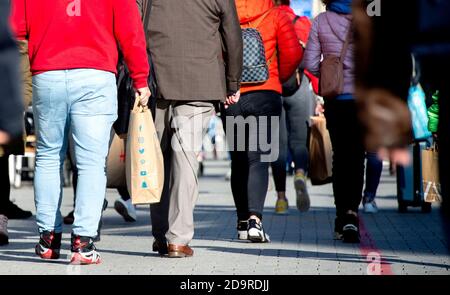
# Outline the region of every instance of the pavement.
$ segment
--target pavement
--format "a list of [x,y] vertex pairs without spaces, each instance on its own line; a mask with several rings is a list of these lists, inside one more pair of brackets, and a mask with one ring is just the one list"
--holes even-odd
[[[107,192],[108,207],[104,214],[101,241],[96,244],[103,258],[103,264],[87,266],[72,266],[68,264],[69,258],[70,226],[64,228],[62,258],[56,261],[43,261],[34,255],[34,246],[38,239],[34,216],[28,220],[11,220],[9,224],[10,245],[0,248],[0,274],[53,274],[84,275],[107,274],[134,275],[138,274],[179,275],[230,275],[234,274],[281,275],[334,275],[430,275],[450,275],[450,258],[446,250],[446,243],[441,225],[438,204],[434,204],[432,212],[428,214],[423,213],[417,208],[411,208],[408,213],[401,214],[397,212],[395,177],[389,175],[385,168],[377,199],[380,211],[374,215],[361,214],[362,243],[358,245],[348,244],[333,240],[334,211],[331,185],[309,187],[312,207],[308,213],[301,213],[296,210],[292,176],[288,178],[288,198],[290,202],[289,215],[274,215],[275,193],[271,182],[267,198],[263,221],[266,231],[270,234],[272,243],[256,244],[237,240],[235,211],[229,183],[224,177],[230,165],[225,161],[207,161],[205,165],[205,175],[200,180],[200,195],[195,212],[196,233],[191,244],[195,252],[194,257],[179,259],[162,258],[151,251],[152,240],[149,206],[138,206],[138,222],[128,224],[114,211],[113,204],[118,195],[113,189]],[[31,182],[24,182],[20,189],[12,189],[12,199],[21,207],[35,212]],[[65,188],[62,209],[63,215],[72,210],[73,193],[71,188]]]

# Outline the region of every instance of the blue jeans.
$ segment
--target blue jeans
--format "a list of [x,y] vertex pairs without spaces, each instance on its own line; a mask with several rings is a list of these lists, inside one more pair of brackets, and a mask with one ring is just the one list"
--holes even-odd
[[35,178],[34,184],[35,192],[35,199],[37,212],[36,216],[39,232],[49,231],[62,232],[62,221],[60,209],[62,197],[62,168],[66,155],[68,143],[68,137],[72,136],[75,147],[76,164],[78,169],[78,181],[76,194],[75,219],[72,232],[76,235],[92,237],[96,236],[106,190],[106,162],[112,125],[117,117],[117,98],[116,79],[114,73],[90,69],[76,69],[72,70],[51,71],[40,74],[33,77],[33,97],[34,115],[36,123],[37,144]]
[[366,203],[371,202],[375,200],[377,190],[379,185],[383,167],[383,163],[378,157],[377,153],[367,152],[366,155],[367,162],[366,171],[366,177],[365,184],[364,197],[363,202]]

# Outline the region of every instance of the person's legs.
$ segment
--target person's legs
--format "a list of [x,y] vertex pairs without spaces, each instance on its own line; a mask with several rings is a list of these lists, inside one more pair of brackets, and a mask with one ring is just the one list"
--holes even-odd
[[72,133],[75,150],[76,164],[78,171],[78,180],[76,196],[75,217],[73,228],[73,235],[92,238],[96,237],[106,192],[106,160],[108,153],[112,125],[117,117],[117,105],[115,79],[114,73],[94,70],[74,70],[68,71],[69,81],[69,93],[72,103],[70,112]]
[[278,214],[283,214],[287,213],[288,208],[288,204],[286,196],[286,173],[287,175],[286,167],[287,155],[288,151],[287,144],[287,140],[288,134],[286,124],[286,116],[284,108],[282,108],[282,113],[280,117],[279,134],[279,148],[280,152],[277,160],[271,163],[272,172],[276,190],[277,194],[277,200],[275,208],[275,212]]
[[0,214],[2,215],[6,215],[6,212],[8,204],[10,200],[10,189],[9,168],[9,159],[7,155],[0,157]]
[[302,172],[307,174],[309,165],[308,142],[308,129],[310,118],[313,115],[312,110],[313,109],[312,105],[315,101],[313,94],[309,88],[309,84],[307,77],[303,75],[301,87],[299,89],[292,97],[284,98],[285,104],[288,134],[288,145],[292,155],[295,166],[296,172]]
[[119,187],[121,188],[117,188],[117,190],[120,196],[123,201],[127,201],[131,199],[131,197],[128,191],[128,188],[126,187]]
[[367,213],[374,213],[378,210],[375,203],[375,199],[382,172],[383,167],[383,163],[378,157],[377,153],[371,152],[367,152],[366,155],[367,162],[366,171],[365,187],[363,200],[364,206],[364,211]]
[[310,206],[310,200],[307,188],[307,175],[309,163],[308,144],[308,126],[312,112],[312,104],[314,100],[313,94],[309,88],[309,80],[303,75],[301,87],[299,89],[293,96],[285,98],[287,124],[288,132],[288,138],[289,148],[295,164],[295,170],[294,185],[296,190],[297,208],[303,212],[308,211]]
[[62,193],[62,174],[61,176],[63,162],[66,156],[66,146],[67,148],[69,98],[67,96],[66,79],[66,75],[64,71],[53,71],[44,73],[33,77],[33,105],[37,139],[35,172],[34,183],[36,210],[36,219],[38,227],[40,233],[49,232],[62,233],[62,226],[60,208]]
[[179,102],[174,104],[172,110],[173,114],[172,123],[173,134],[171,143],[172,149],[170,184],[169,227],[166,237],[169,243],[169,257],[179,257],[192,256],[193,252],[187,246],[192,240],[194,233],[194,223],[193,216],[195,204],[198,197],[198,179],[197,174],[199,164],[197,160],[197,155],[201,151],[203,139],[206,133],[209,122],[214,113],[214,105],[209,102]]
[[[262,218],[265,199],[267,194],[268,180],[268,169],[270,163],[278,158],[279,154],[278,138],[279,124],[282,106],[281,98],[277,93],[269,91],[258,92],[250,93],[247,98],[248,103],[244,107],[244,112],[247,117],[256,117],[256,127],[253,123],[249,125],[248,140],[248,163],[249,167],[248,178],[248,185],[247,189],[249,213],[250,217],[249,222],[248,238],[254,242],[266,242],[270,241],[262,226]],[[268,158],[269,155],[274,156],[274,159]]]
[[249,169],[248,161],[249,161],[246,151],[236,152],[231,152],[231,185],[232,193],[237,213],[238,221],[244,221],[248,220],[249,216],[248,201],[248,194],[247,190]]
[[[72,136],[69,136],[68,150],[67,157],[70,163],[72,173],[72,177],[73,199],[73,206],[75,209],[76,195],[76,189],[78,181],[78,171],[76,167],[74,145]],[[63,218],[64,225],[65,224],[72,225],[74,221],[74,208],[72,211],[68,213],[68,215]]]
[[169,111],[170,105],[170,101],[158,100],[156,104],[155,121],[155,126],[160,143],[164,159],[164,186],[160,201],[159,203],[150,205],[152,228],[152,234],[155,240],[153,244],[153,251],[158,252],[161,254],[167,254],[167,244],[165,236],[169,227],[168,219],[170,194],[169,193],[171,152],[171,144],[172,132],[170,126],[170,121],[171,115]]
[[360,127],[357,118],[355,101],[351,100],[328,100],[325,106],[325,113],[327,120],[327,127],[329,131],[333,149],[333,190],[335,200],[337,219],[335,232],[344,234],[344,241],[353,242],[359,242],[359,228],[357,216],[358,208],[361,201],[364,178],[364,165],[365,153],[361,135]]
[[33,108],[36,127],[36,158],[34,184],[36,211],[36,219],[40,235],[40,239],[35,249],[36,254],[44,259],[55,259],[59,258],[61,243],[62,223],[60,209],[62,194],[62,169],[64,160],[66,156],[69,119],[69,99],[66,85],[67,79],[65,71],[51,71],[33,77]]
[[0,246],[9,244],[7,227],[8,219],[5,214],[5,211],[9,201],[10,189],[9,173],[8,160],[8,156],[0,157]]
[[[236,104],[230,106],[226,110],[222,105],[221,114],[222,114],[221,118],[230,152],[231,165],[230,180],[232,194],[235,205],[237,216],[237,223],[238,239],[243,240],[247,240],[248,236],[247,232],[249,215],[247,187],[248,183],[248,158],[246,148],[248,144],[246,141],[239,138],[238,131],[232,122],[226,122],[230,119],[234,120],[238,116],[243,116],[241,106],[242,102]],[[246,126],[244,129],[249,130]]]

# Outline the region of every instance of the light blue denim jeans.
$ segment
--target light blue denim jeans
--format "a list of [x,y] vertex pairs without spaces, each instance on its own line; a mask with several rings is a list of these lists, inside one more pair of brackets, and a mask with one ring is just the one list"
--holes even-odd
[[80,236],[95,237],[96,235],[106,191],[106,162],[112,125],[117,117],[117,98],[116,79],[114,73],[90,69],[76,69],[72,70],[50,71],[33,76],[33,106],[36,125],[37,144],[35,178],[34,182],[37,224],[40,232],[49,231],[62,232],[62,219],[60,209],[62,197],[62,166],[66,157],[69,136],[72,136],[75,148],[76,163],[78,170],[78,183],[76,192],[75,219],[73,226],[73,233]]

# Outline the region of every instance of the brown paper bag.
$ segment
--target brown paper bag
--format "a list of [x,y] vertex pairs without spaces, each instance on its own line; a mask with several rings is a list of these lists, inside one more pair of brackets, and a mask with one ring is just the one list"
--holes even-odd
[[311,118],[311,128],[309,148],[309,157],[310,161],[309,176],[313,185],[320,185],[332,182],[331,181],[332,173],[332,147],[329,133],[326,127],[326,120],[324,116],[315,116]]
[[126,156],[125,145],[125,140],[120,138],[115,132],[113,138],[110,148],[109,153],[107,160],[107,188],[115,188],[126,187],[127,183],[126,184],[125,161]]
[[438,155],[438,151],[434,148],[422,150],[422,172],[423,184],[424,198],[426,202],[435,202],[441,200],[441,194],[439,175],[439,169],[438,162],[439,164]]
[[127,144],[126,171],[128,189],[132,199],[132,204],[146,204],[159,203],[164,185],[164,170],[163,157],[158,138],[150,110],[146,107],[139,106],[139,101],[137,98],[134,107],[131,113],[129,125]]

